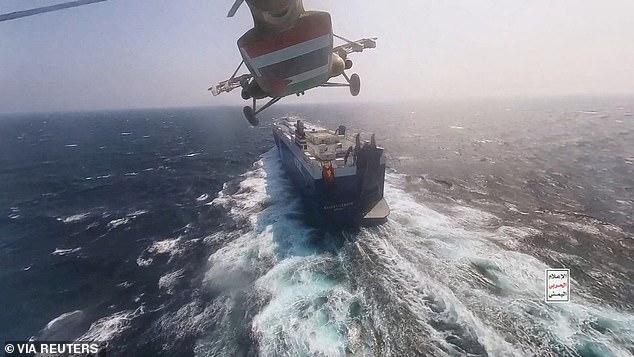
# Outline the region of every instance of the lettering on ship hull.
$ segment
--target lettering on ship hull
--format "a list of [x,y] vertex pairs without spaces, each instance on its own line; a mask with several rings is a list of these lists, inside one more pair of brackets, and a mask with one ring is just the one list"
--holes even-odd
[[331,210],[338,211],[343,209],[347,207],[350,207],[354,205],[354,202],[341,202],[343,203],[338,203],[330,205],[327,205],[322,208],[325,210]]

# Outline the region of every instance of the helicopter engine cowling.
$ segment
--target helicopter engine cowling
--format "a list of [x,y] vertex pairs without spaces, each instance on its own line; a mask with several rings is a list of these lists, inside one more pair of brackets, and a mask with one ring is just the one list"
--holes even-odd
[[344,59],[340,57],[340,56],[334,53],[333,52],[332,57],[330,71],[330,77],[336,77],[344,73],[345,67],[345,63]]

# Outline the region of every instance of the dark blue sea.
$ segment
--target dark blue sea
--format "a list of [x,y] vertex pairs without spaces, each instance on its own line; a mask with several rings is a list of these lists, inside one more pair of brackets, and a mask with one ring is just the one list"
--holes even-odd
[[[250,128],[237,107],[222,107],[0,115],[0,340],[91,340],[107,342],[110,356],[629,356],[634,355],[634,98],[577,98],[451,101],[387,104],[354,104],[277,106],[262,114],[260,127]],[[385,197],[392,211],[387,224],[354,232],[326,232],[305,223],[302,203],[282,168],[271,134],[272,121],[290,114],[333,129],[342,124],[365,135],[375,133],[389,155]],[[570,268],[570,303],[545,303],[545,270],[549,268]]]

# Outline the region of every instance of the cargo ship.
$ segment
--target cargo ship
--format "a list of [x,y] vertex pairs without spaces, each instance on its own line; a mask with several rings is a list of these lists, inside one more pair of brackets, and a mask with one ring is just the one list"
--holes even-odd
[[340,126],[334,131],[319,127],[292,117],[286,117],[274,123],[273,134],[281,161],[290,179],[297,188],[304,202],[307,220],[313,224],[328,228],[342,229],[383,224],[387,220],[390,210],[383,196],[386,161],[383,148],[376,145],[374,133],[369,140],[361,140],[360,133],[348,134],[345,126]]

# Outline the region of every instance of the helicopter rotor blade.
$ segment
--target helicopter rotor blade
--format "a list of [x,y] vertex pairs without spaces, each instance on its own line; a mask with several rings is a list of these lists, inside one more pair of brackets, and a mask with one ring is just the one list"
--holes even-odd
[[245,0],[236,0],[233,4],[227,16],[228,17],[233,17],[237,11],[244,1]]
[[94,3],[106,1],[107,0],[80,0],[76,1],[71,1],[59,4],[31,9],[20,11],[13,12],[5,14],[0,14],[0,22],[5,21],[11,20],[43,13],[56,11],[79,6],[86,5]]

